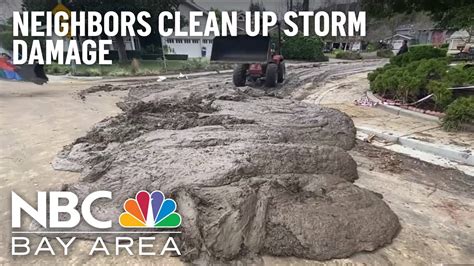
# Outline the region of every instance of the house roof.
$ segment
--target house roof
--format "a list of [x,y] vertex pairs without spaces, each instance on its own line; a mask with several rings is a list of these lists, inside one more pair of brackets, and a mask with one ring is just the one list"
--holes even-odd
[[460,30],[455,32],[447,39],[462,39],[467,38],[469,37],[469,33],[465,30]]
[[207,10],[204,8],[195,3],[194,0],[181,0],[180,3],[180,5],[184,5],[188,6],[191,10],[197,11],[201,11],[205,13],[206,14],[208,14],[208,10]]
[[409,40],[416,39],[413,36],[400,34],[396,34],[390,37],[385,38],[384,40],[392,39],[398,37],[402,38],[403,39]]

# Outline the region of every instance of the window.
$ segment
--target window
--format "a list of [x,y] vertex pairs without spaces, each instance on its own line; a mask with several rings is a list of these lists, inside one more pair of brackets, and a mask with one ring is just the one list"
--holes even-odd
[[191,40],[187,39],[184,39],[184,43],[188,44],[191,43]]
[[213,43],[213,40],[208,40],[208,43],[211,44]]
[[199,42],[199,40],[193,39],[192,42],[194,44],[198,44]]
[[208,40],[207,39],[203,39],[203,44],[207,44],[208,42]]
[[183,39],[176,39],[176,43],[180,43],[179,44],[183,43]]
[[174,43],[174,39],[167,39],[167,43]]

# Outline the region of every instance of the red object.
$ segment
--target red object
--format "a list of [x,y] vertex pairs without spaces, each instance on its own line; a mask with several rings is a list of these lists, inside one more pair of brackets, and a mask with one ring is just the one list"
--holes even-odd
[[0,58],[0,69],[3,70],[14,72],[15,70],[15,66],[10,63],[7,58],[1,57]]
[[278,54],[279,55],[273,55],[273,56],[272,58],[274,63],[278,64],[284,60],[283,56]]
[[255,77],[259,77],[263,75],[263,69],[261,64],[251,64],[248,71],[249,75]]

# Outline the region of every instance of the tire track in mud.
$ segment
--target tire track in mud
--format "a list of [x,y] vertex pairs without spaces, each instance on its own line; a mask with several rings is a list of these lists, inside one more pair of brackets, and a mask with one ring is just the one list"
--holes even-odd
[[[239,91],[249,92],[255,96],[272,96],[280,98],[288,98],[298,100],[303,100],[310,94],[312,89],[330,80],[342,79],[350,75],[359,73],[368,72],[384,65],[388,60],[372,59],[374,60],[313,63],[288,63],[287,68],[287,79],[275,88],[265,88],[261,82],[249,83],[245,87],[237,88],[232,84],[232,74],[217,74],[208,76],[184,78],[178,79],[171,79],[163,81],[151,80],[139,80],[135,81],[129,80],[120,82],[118,81],[113,81],[81,91],[78,95],[84,100],[87,94],[94,93],[102,91],[107,92],[118,90],[129,90],[133,92],[128,96],[142,98],[144,93],[149,94],[163,90],[180,89],[187,91],[212,88],[219,89],[226,88]],[[113,85],[109,83],[118,83]]]
[[388,61],[384,60],[365,60],[363,61],[349,62],[345,61],[336,63],[332,62],[309,66],[304,65],[302,66],[296,65],[289,68],[288,78],[282,85],[278,93],[280,96],[297,100],[304,100],[311,92],[315,87],[321,85],[330,80],[342,79],[350,75],[372,71],[373,70],[384,65]]

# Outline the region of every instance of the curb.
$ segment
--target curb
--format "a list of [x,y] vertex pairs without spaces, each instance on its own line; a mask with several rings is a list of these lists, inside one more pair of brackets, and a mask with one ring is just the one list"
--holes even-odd
[[[94,77],[72,76],[63,76],[70,80],[91,81],[95,81],[99,80],[109,82],[123,82],[130,81],[151,80],[155,80],[161,77],[165,77],[168,79],[178,79],[181,74],[163,74],[165,75],[142,76],[136,76],[114,77],[100,76]],[[228,74],[233,72],[233,70],[226,69],[226,70],[215,71],[197,72],[182,74],[188,77],[202,77],[206,76],[224,74]]]
[[377,137],[385,140],[392,143],[398,144],[405,147],[439,156],[444,158],[464,164],[474,166],[474,156],[473,151],[467,149],[462,147],[450,145],[440,144],[435,144],[421,141],[413,139],[408,136],[401,136],[390,133],[382,132],[369,128],[360,127],[356,127],[358,131],[370,135],[374,135]]
[[439,117],[430,115],[423,113],[417,112],[391,105],[384,104],[384,103],[371,92],[367,90],[366,94],[369,99],[374,102],[377,103],[376,107],[397,115],[404,115],[431,121],[440,123],[440,121]]

